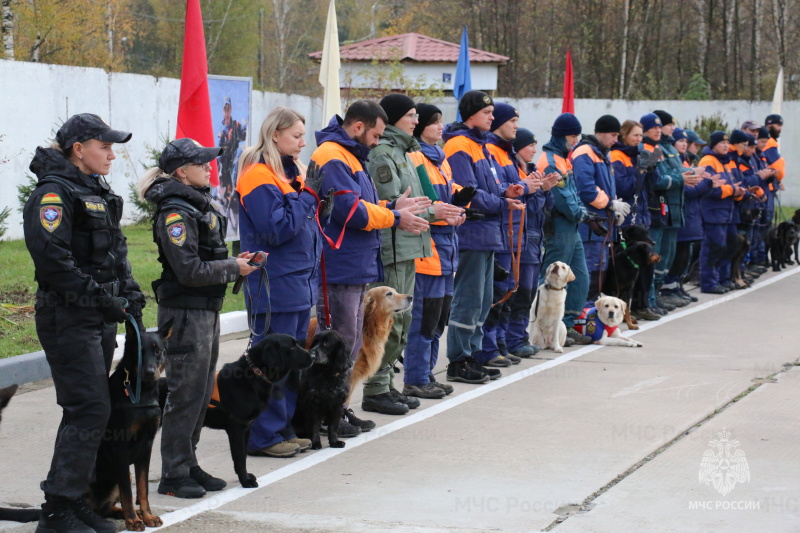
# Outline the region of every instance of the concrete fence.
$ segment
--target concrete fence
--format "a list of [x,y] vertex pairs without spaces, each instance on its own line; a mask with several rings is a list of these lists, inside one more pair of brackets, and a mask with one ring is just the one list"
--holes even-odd
[[[114,189],[127,199],[129,183],[136,181],[150,159],[148,147],[159,147],[163,136],[174,136],[180,85],[180,80],[122,73],[110,73],[97,69],[0,60],[0,206],[13,208],[6,239],[22,238],[21,217],[18,208],[16,185],[25,183],[29,163],[36,147],[49,143],[61,123],[74,113],[91,112],[103,116],[113,127],[133,132],[133,140],[116,151],[118,155],[108,179]],[[638,117],[654,109],[665,109],[675,116],[680,125],[700,117],[720,113],[731,127],[737,127],[747,118],[761,122],[771,109],[770,102],[724,101],[652,101],[580,100],[576,101],[576,113],[588,133],[598,117],[607,113],[616,115],[621,120]],[[259,126],[270,110],[279,105],[292,107],[307,116],[307,145],[301,157],[307,161],[315,147],[314,132],[323,122],[320,98],[252,91],[251,134],[256,135]],[[782,153],[789,169],[783,201],[784,205],[800,205],[800,182],[793,171],[800,168],[800,153],[794,149],[800,140],[800,101],[784,102],[785,133],[782,139]],[[560,99],[497,99],[516,105],[521,115],[521,125],[535,131],[542,145],[549,137],[549,127],[560,112]],[[447,121],[455,118],[455,101],[450,99],[440,103]],[[126,217],[130,217],[130,206],[126,206]]]

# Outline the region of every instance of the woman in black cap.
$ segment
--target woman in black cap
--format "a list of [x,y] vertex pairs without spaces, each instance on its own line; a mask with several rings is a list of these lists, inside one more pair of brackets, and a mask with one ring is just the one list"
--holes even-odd
[[37,333],[52,372],[58,403],[63,410],[50,470],[42,486],[45,498],[37,533],[68,533],[113,532],[117,530],[113,522],[100,518],[81,499],[91,480],[97,452],[111,410],[108,383],[108,376],[115,347],[117,324],[124,322],[128,313],[140,323],[144,298],[137,283],[132,278],[125,239],[120,227],[123,199],[113,192],[103,177],[109,173],[114,158],[113,144],[130,141],[131,133],[111,129],[99,116],[87,113],[71,116],[58,131],[55,144],[48,148],[38,147],[29,169],[39,178],[36,187],[27,201],[23,213],[26,245],[33,260],[38,288],[35,308]]
[[211,167],[209,163],[220,154],[222,148],[206,148],[188,137],[169,142],[162,152],[158,167],[148,170],[139,182],[138,189],[141,197],[157,205],[153,233],[162,266],[161,278],[152,283],[158,304],[158,326],[172,320],[176,326],[174,334],[167,339],[166,373],[169,390],[163,415],[161,444],[162,476],[157,492],[183,498],[196,498],[204,496],[206,492],[220,490],[226,486],[225,482],[204,472],[198,464],[195,452],[207,407],[213,391],[219,347],[219,314],[228,283],[255,270],[247,261],[254,255],[246,252],[229,259],[225,239],[228,221],[215,208],[211,202],[209,182]]

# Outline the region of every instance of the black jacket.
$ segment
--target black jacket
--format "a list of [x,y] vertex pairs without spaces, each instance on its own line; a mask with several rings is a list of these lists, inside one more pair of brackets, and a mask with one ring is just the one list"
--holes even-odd
[[23,213],[25,241],[34,263],[36,279],[39,285],[38,298],[45,298],[45,303],[82,307],[97,307],[101,298],[108,296],[121,296],[129,301],[128,311],[139,318],[145,301],[139,286],[133,279],[127,256],[126,240],[120,227],[123,205],[122,198],[113,192],[103,177],[86,175],[55,149],[38,147],[29,168],[38,178],[38,184],[26,203]]
[[194,188],[171,178],[156,179],[145,194],[147,200],[159,206],[154,219],[154,238],[159,250],[159,259],[163,268],[161,278],[152,284],[160,306],[220,310],[228,282],[236,281],[240,270],[234,258],[229,258],[225,240],[227,221],[213,206],[207,189]]

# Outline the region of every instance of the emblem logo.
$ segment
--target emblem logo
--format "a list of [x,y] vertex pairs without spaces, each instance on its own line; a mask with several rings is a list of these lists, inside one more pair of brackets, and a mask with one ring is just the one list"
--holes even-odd
[[40,219],[41,223],[46,230],[51,233],[60,225],[62,218],[62,208],[58,206],[49,205],[51,206],[45,206],[40,208]]
[[492,104],[492,100],[491,99],[488,95],[484,95],[483,97],[483,101],[486,105],[490,105]]
[[60,196],[54,193],[48,193],[42,197],[40,204],[42,205],[47,204],[63,204],[62,200]]
[[174,223],[182,220],[182,218],[180,214],[176,213],[172,213],[166,217],[165,223],[167,226]]
[[212,213],[210,213],[209,229],[215,229],[217,225],[217,217]]
[[740,445],[739,441],[731,438],[731,433],[724,429],[717,433],[717,438],[711,440],[708,444],[711,448],[704,452],[699,471],[699,482],[705,485],[712,484],[717,491],[723,496],[731,492],[737,483],[748,483],[750,479],[749,467],[743,450],[737,449]]
[[181,223],[175,223],[167,228],[167,232],[171,242],[177,246],[181,246],[184,244],[186,237],[186,233],[184,223],[180,222]]

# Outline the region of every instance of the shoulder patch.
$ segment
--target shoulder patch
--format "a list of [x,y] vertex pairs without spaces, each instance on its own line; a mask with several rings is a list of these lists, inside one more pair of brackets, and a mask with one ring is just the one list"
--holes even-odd
[[40,221],[45,230],[51,233],[60,225],[62,218],[62,207],[54,205],[45,205],[40,208]]
[[183,220],[181,215],[179,213],[173,212],[166,217],[165,224],[168,225]]
[[388,183],[392,181],[392,174],[391,170],[388,165],[380,166],[376,171],[376,176],[380,183]]
[[166,228],[167,233],[170,240],[173,244],[180,247],[184,244],[186,237],[186,233],[185,226],[183,222],[177,222],[179,223],[174,223]]
[[43,196],[40,203],[41,205],[52,204],[64,204],[61,198],[58,194],[52,193],[48,193]]
[[210,217],[209,223],[208,225],[209,229],[215,229],[217,225],[217,218],[214,213],[209,213]]

